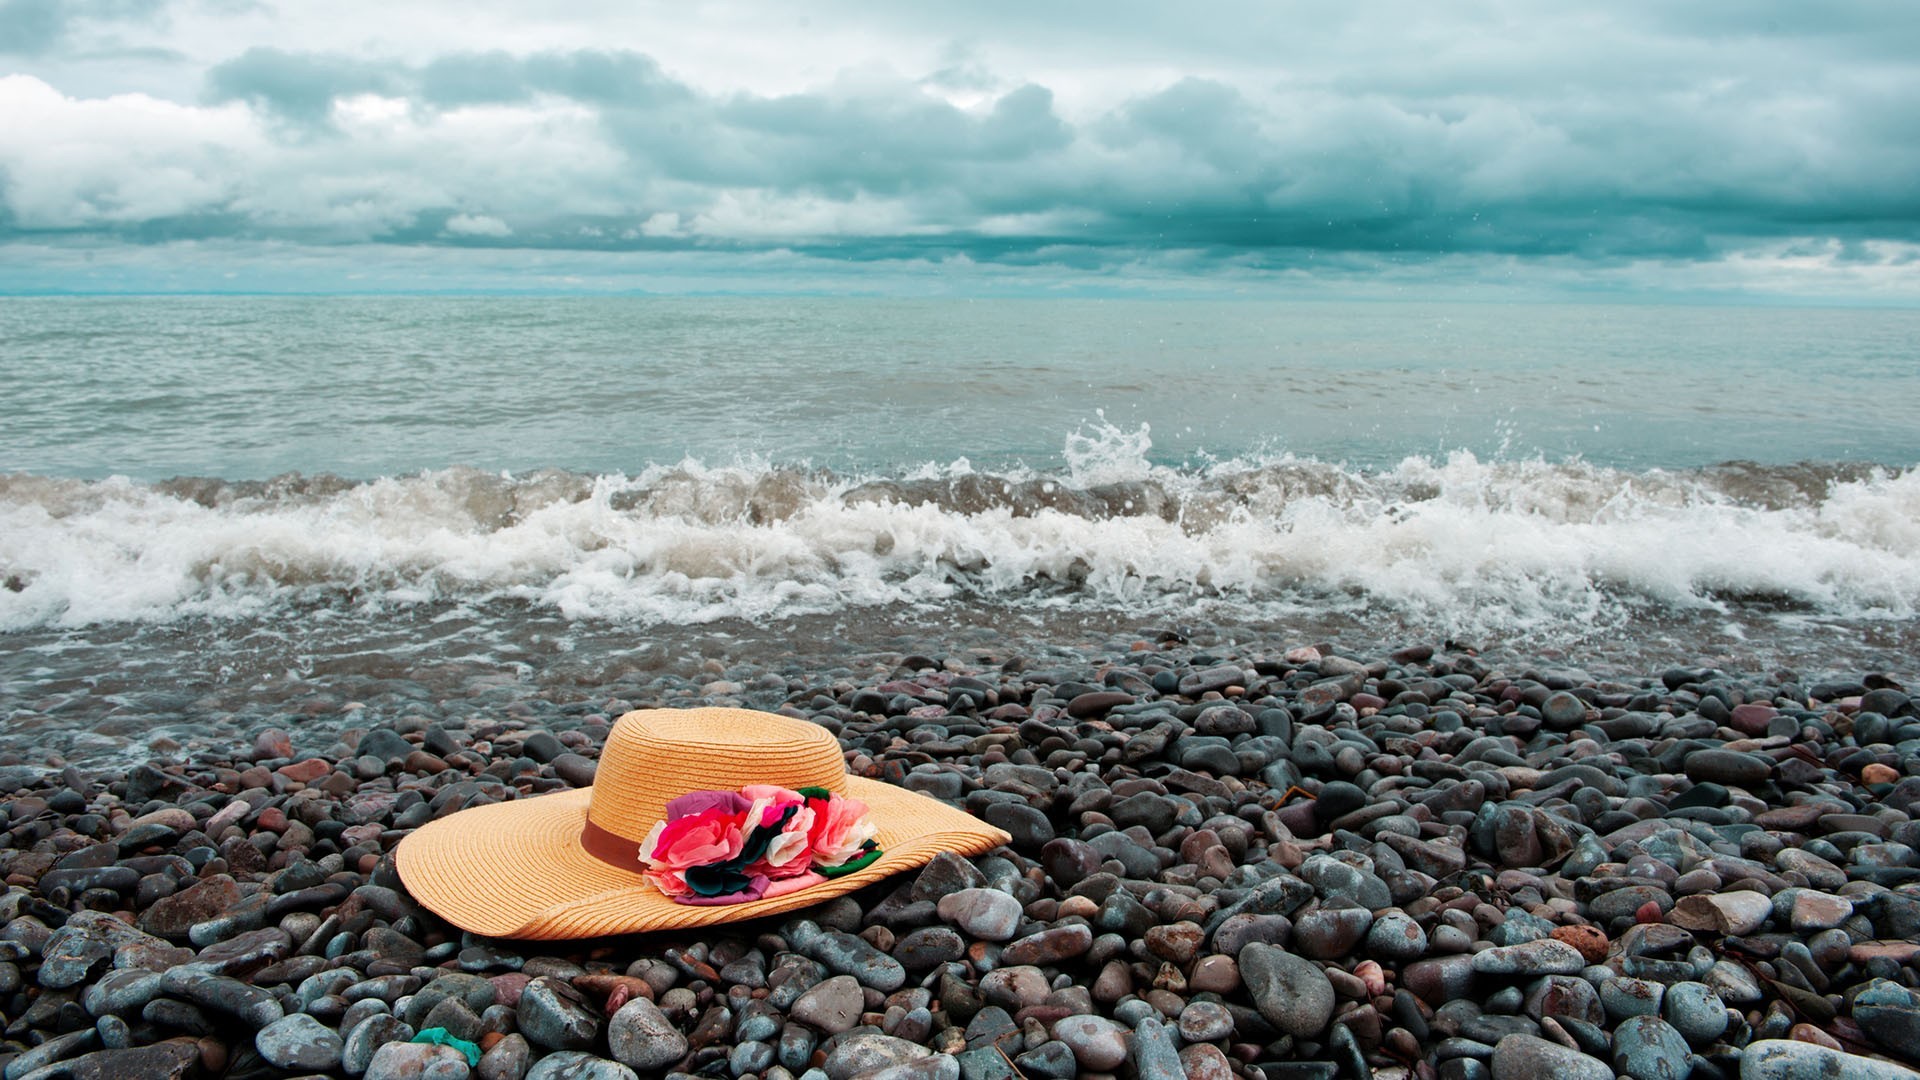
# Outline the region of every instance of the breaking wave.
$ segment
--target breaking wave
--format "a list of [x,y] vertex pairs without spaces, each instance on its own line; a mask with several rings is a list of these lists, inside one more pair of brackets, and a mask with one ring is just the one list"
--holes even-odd
[[884,604],[982,603],[1129,606],[1157,615],[1213,604],[1368,608],[1479,631],[1619,619],[1621,611],[1768,608],[1845,618],[1908,618],[1920,607],[1920,471],[1818,464],[1626,471],[1580,463],[1411,457],[1379,471],[1281,455],[1174,468],[1149,464],[1150,433],[1103,426],[1068,438],[1064,471],[975,471],[964,459],[881,475],[846,475],[775,463],[655,465],[633,475],[545,471],[510,475],[460,468],[361,481],[293,474],[262,482],[183,478],[153,483],[0,475],[0,630],[269,614],[317,605],[374,609],[441,601],[520,600],[576,619],[658,624],[809,614]]

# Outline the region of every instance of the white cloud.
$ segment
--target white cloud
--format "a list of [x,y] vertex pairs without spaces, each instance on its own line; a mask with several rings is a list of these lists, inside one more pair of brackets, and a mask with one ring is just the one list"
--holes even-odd
[[[173,0],[162,19],[86,20],[0,83],[0,243],[52,229],[128,238],[219,234],[307,243],[514,244],[529,248],[710,246],[735,251],[834,244],[847,260],[899,259],[903,254],[1112,267],[1139,250],[1209,272],[1385,252],[1441,266],[1449,253],[1586,257],[1603,276],[1629,264],[1654,280],[1670,265],[1717,260],[1722,281],[1851,281],[1883,291],[1859,245],[1920,240],[1920,148],[1909,107],[1920,86],[1920,20],[1890,20],[1866,0],[1837,0],[1814,11],[1767,5],[1788,29],[1770,34],[1747,4],[1707,0],[1678,12],[1653,0],[1624,0],[1606,9],[1546,9],[1517,0],[1451,8],[1378,0],[1313,13],[1246,0],[1223,0],[1204,17],[1144,3],[1036,5],[997,0],[951,9],[824,2],[805,11],[762,1],[670,8],[603,0],[553,7],[522,0],[459,6],[344,0],[332,5]],[[1786,234],[1809,238],[1784,256],[1772,247]]]
[[463,213],[454,216],[447,221],[444,231],[449,235],[463,237],[477,237],[500,238],[512,235],[513,229],[500,218],[488,215]]
[[106,222],[129,223],[212,210],[248,179],[232,170],[233,161],[266,153],[266,142],[254,117],[244,107],[232,105],[211,108],[182,105],[136,93],[91,100],[71,98],[30,75],[0,77],[0,166],[5,178],[5,201],[22,227],[64,230]]

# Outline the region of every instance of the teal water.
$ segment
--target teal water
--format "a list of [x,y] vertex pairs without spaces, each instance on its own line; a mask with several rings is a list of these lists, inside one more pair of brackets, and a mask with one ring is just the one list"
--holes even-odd
[[8,387],[0,470],[66,477],[268,477],[297,471],[367,479],[442,468],[634,473],[650,463],[759,461],[891,474],[964,458],[975,467],[1064,468],[1074,432],[1150,433],[1145,459],[1160,466],[1290,456],[1368,468],[1463,450],[1485,460],[1570,459],[1629,469],[1693,467],[1723,461],[1920,463],[1920,312],[1619,306],[1035,300],[318,298],[0,298],[0,383]]
[[1920,313],[1881,311],[1402,304],[826,300],[154,298],[0,300],[0,714],[34,701],[45,725],[80,728],[115,707],[125,679],[262,687],[336,666],[514,664],[540,654],[594,671],[638,647],[783,663],[800,649],[898,651],[905,626],[929,649],[957,626],[1052,644],[1172,626],[1363,647],[1453,639],[1633,668],[1665,662],[1911,666],[1920,626]]

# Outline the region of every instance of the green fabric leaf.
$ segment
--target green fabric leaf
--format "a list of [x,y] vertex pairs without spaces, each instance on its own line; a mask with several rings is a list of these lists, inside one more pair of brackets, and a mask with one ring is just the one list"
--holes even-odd
[[846,875],[864,868],[878,859],[882,853],[877,847],[872,847],[870,843],[866,853],[835,867],[815,867],[816,871],[829,878]]

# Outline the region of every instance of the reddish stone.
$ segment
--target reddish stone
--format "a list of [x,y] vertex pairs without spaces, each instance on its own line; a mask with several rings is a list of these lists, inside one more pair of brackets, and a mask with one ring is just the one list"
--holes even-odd
[[1748,736],[1757,736],[1765,734],[1772,719],[1777,713],[1777,709],[1771,705],[1759,703],[1748,703],[1733,707],[1728,725]]
[[1609,943],[1606,934],[1596,927],[1588,925],[1558,927],[1551,932],[1552,938],[1570,945],[1577,949],[1589,964],[1599,964],[1608,955]]
[[490,977],[488,981],[492,983],[495,989],[496,1003],[510,1007],[517,1007],[519,1000],[524,989],[531,980],[531,976],[518,972],[513,972]]
[[173,938],[184,938],[191,926],[214,918],[238,903],[242,895],[236,881],[230,876],[214,875],[180,892],[159,900],[142,914],[139,927],[149,934]]
[[274,771],[289,781],[304,783],[310,783],[332,772],[333,765],[324,759],[314,758],[289,764]]
[[1899,781],[1901,775],[1895,768],[1876,762],[1866,765],[1863,769],[1861,775],[1862,783],[1866,785],[1891,784]]
[[268,728],[256,737],[253,750],[253,758],[257,760],[292,757],[293,749],[289,735],[283,730],[276,728]]
[[1838,1041],[1814,1025],[1799,1022],[1791,1028],[1788,1036],[1791,1040],[1819,1045],[1831,1050],[1839,1051],[1844,1050]]

